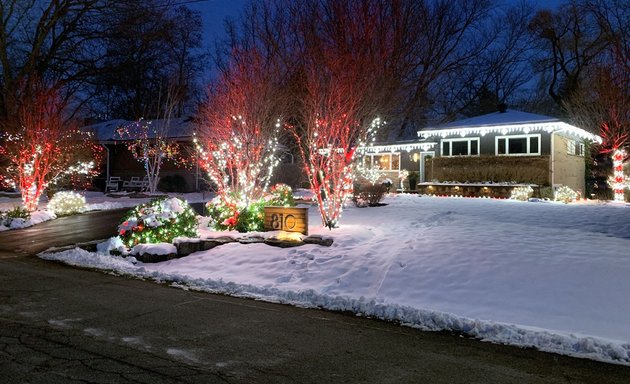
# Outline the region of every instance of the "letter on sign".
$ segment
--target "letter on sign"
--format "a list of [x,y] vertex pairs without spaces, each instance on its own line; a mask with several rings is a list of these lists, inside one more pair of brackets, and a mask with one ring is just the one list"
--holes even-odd
[[299,232],[305,235],[308,235],[308,208],[280,207],[270,206],[272,207],[264,207],[264,231],[276,231]]

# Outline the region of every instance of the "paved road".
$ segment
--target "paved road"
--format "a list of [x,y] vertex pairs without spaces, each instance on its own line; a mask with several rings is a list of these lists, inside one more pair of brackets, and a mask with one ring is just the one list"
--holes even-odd
[[[324,311],[310,310],[184,290],[162,285],[44,261],[31,256],[0,258],[0,383],[174,383],[179,382],[202,383],[573,383],[630,383],[630,367],[605,364],[506,346],[494,345],[447,334],[421,332],[387,323]],[[13,231],[12,235],[24,238],[29,231]],[[73,224],[69,219],[60,228],[72,228]],[[29,250],[47,245],[40,243]],[[48,229],[51,239],[54,230]]]

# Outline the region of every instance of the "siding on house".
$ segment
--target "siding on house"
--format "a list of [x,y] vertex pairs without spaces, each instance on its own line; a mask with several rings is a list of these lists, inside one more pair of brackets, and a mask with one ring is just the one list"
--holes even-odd
[[583,155],[577,155],[574,153],[568,153],[571,142],[575,143],[575,140],[559,135],[554,135],[553,181],[555,185],[565,185],[578,192],[583,196],[585,192],[585,159]]

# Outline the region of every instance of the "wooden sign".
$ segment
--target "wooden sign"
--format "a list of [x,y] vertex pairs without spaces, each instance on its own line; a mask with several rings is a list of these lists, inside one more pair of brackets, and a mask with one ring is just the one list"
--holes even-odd
[[308,235],[308,208],[283,207],[275,206],[264,207],[264,231],[276,231],[299,232],[305,235]]

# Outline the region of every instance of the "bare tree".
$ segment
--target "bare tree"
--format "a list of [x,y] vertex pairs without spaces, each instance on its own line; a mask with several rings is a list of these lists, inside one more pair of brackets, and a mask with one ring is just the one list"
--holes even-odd
[[97,94],[91,101],[90,105],[95,114],[130,119],[146,118],[154,119],[165,106],[157,105],[156,95],[164,89],[168,88],[177,93],[178,104],[173,112],[177,118],[190,111],[190,106],[198,88],[197,77],[203,68],[204,58],[197,50],[201,45],[201,15],[183,6],[175,7],[174,2],[167,0],[120,0],[113,5],[112,10],[102,13],[102,23],[105,29],[102,38],[102,43],[106,56],[101,62],[98,75],[94,80]]
[[94,74],[101,52],[96,41],[98,34],[98,26],[95,22],[96,13],[104,7],[100,0],[68,0],[50,1],[28,0],[3,0],[0,5],[0,116],[15,119],[20,102],[18,93],[20,89],[31,89],[39,79],[43,78],[64,93],[57,97],[70,98],[87,78]]
[[565,102],[571,99],[585,87],[585,77],[590,67],[596,65],[609,47],[610,41],[608,34],[598,23],[595,15],[587,0],[576,0],[562,5],[557,11],[543,10],[539,11],[530,22],[529,28],[539,43],[540,55],[535,59],[537,70],[543,74],[543,78],[547,85],[548,94],[559,107],[564,108]]
[[487,18],[486,24],[477,32],[479,36],[477,42],[484,49],[456,69],[444,76],[442,92],[436,93],[436,107],[441,109],[440,114],[445,117],[474,116],[497,111],[497,104],[507,103],[511,105],[516,104],[523,93],[523,88],[532,78],[530,59],[533,53],[532,46],[532,38],[527,27],[529,21],[534,13],[534,9],[530,4],[522,2],[509,6],[497,7]]

